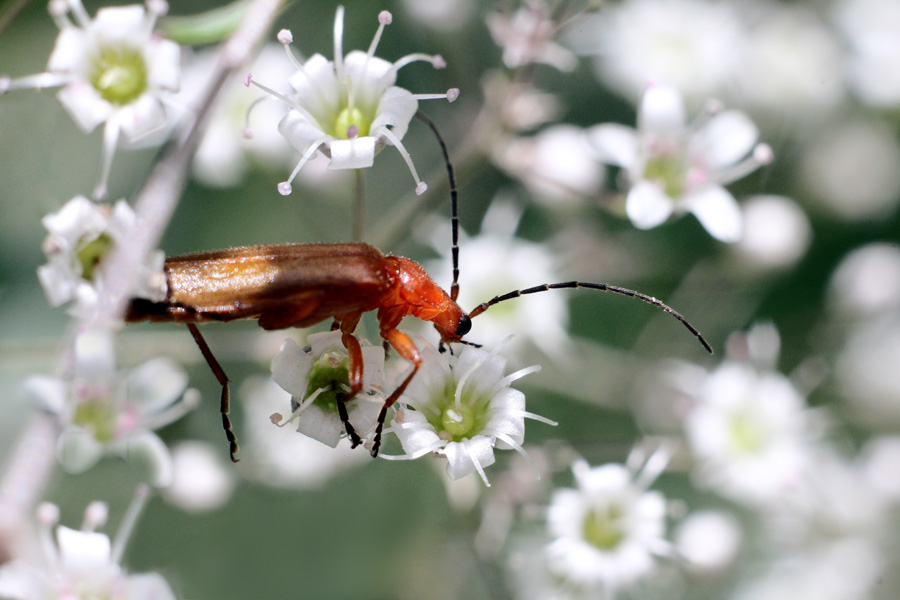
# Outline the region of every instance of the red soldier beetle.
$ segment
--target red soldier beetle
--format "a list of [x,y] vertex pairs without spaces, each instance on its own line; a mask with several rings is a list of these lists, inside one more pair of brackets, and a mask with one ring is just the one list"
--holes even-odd
[[196,325],[204,322],[256,319],[262,329],[275,330],[293,327],[308,327],[331,318],[333,329],[341,329],[343,344],[349,355],[349,393],[338,401],[339,415],[354,448],[362,442],[348,420],[345,404],[361,391],[364,382],[361,344],[353,334],[363,314],[376,309],[382,340],[413,366],[411,371],[382,405],[372,441],[371,456],[377,456],[388,409],[399,399],[421,366],[422,358],[412,339],[398,329],[402,318],[410,315],[433,323],[441,338],[441,346],[457,343],[476,345],[461,339],[471,330],[472,319],[498,303],[524,295],[565,288],[583,288],[606,291],[635,298],[658,307],[677,319],[693,334],[710,354],[713,350],[700,333],[682,315],[658,299],[632,290],[607,284],[575,281],[544,284],[499,295],[466,313],[455,303],[459,293],[457,187],[447,148],[435,125],[420,112],[417,116],[430,127],[438,139],[447,169],[451,194],[453,279],[450,295],[430,278],[423,268],[410,259],[386,255],[367,243],[262,245],[191,254],[167,258],[164,268],[168,286],[166,299],[160,302],[133,298],[125,321],[144,321],[185,323],[222,388],[220,410],[232,460],[237,462],[238,444],[230,423],[230,382]]

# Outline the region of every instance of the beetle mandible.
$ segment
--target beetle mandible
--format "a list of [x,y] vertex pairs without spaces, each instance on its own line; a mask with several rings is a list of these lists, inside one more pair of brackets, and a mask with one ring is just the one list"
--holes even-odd
[[413,367],[385,401],[380,412],[372,441],[371,456],[378,456],[386,413],[404,392],[422,364],[422,357],[412,339],[398,328],[403,317],[412,316],[433,323],[444,345],[467,342],[462,339],[471,330],[472,320],[495,304],[524,295],[564,288],[586,288],[625,295],[655,305],[681,322],[711,354],[713,350],[700,333],[682,315],[656,298],[629,289],[601,283],[573,281],[544,284],[495,296],[467,313],[456,303],[459,290],[457,188],[448,150],[435,125],[421,113],[416,114],[437,136],[448,172],[451,199],[453,280],[449,294],[430,278],[422,267],[408,258],[386,255],[367,243],[317,244],[302,243],[250,246],[166,258],[164,267],[168,293],[162,302],[133,298],[126,316],[128,322],[144,321],[185,323],[222,388],[220,410],[232,460],[237,462],[238,445],[230,419],[230,381],[195,324],[208,322],[255,318],[265,331],[310,326],[331,318],[333,329],[341,329],[343,344],[349,354],[349,393],[338,401],[338,410],[353,447],[363,443],[349,421],[344,403],[363,390],[363,352],[354,332],[363,314],[375,309],[382,339]]

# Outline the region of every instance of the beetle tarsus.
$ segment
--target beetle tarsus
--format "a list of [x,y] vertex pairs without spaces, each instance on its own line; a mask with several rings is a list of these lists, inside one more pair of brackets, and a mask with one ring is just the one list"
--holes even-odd
[[345,428],[347,434],[351,442],[351,448],[355,448],[362,444],[362,440],[356,432],[354,426],[350,422],[345,400],[340,394],[337,398],[337,404],[339,417]]

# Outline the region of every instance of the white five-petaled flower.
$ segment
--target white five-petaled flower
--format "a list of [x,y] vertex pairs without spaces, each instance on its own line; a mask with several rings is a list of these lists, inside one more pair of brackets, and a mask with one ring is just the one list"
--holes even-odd
[[142,466],[148,466],[147,478],[153,485],[162,487],[170,483],[172,476],[171,458],[165,444],[152,431],[180,418],[200,402],[197,390],[187,389],[187,375],[176,364],[164,358],[150,360],[126,373],[116,370],[112,334],[105,329],[89,329],[76,335],[74,346],[74,364],[71,378],[36,376],[25,380],[24,392],[32,400],[59,419],[63,431],[57,441],[57,459],[68,472],[79,473],[91,468],[104,454],[117,454],[127,459],[138,458]]
[[573,465],[577,488],[556,490],[548,510],[548,528],[553,540],[545,549],[549,570],[562,579],[565,588],[597,591],[591,597],[601,594],[608,598],[614,597],[617,591],[649,575],[655,564],[655,556],[671,554],[670,544],[665,538],[666,501],[661,492],[647,490],[668,462],[668,452],[659,449],[639,471],[619,464],[610,464],[591,468],[584,460]]
[[63,87],[57,97],[85,134],[105,122],[100,172],[93,195],[96,199],[104,197],[114,153],[121,137],[129,144],[136,146],[162,141],[152,134],[163,131],[168,120],[163,102],[166,94],[178,90],[180,79],[180,50],[178,45],[155,35],[153,31],[157,17],[168,11],[164,0],[148,0],[147,7],[136,5],[102,8],[92,20],[80,0],[50,0],[49,9],[60,30],[45,73],[14,79],[0,78],[0,93],[13,89]]
[[[342,399],[350,390],[350,360],[348,351],[343,345],[341,331],[311,334],[308,338],[308,348],[302,349],[290,338],[284,342],[279,353],[272,362],[272,378],[278,385],[291,394],[291,414],[282,424],[297,420],[297,431],[334,448],[347,431],[339,412],[341,402],[345,404],[348,420],[362,440],[374,429],[382,406],[385,373],[383,349],[379,346],[362,345],[363,371],[362,391],[348,402]],[[281,414],[272,414],[273,422],[281,421]]]
[[106,524],[108,507],[102,502],[92,502],[85,511],[84,524],[80,531],[60,525],[56,527],[54,542],[52,527],[59,521],[59,508],[47,502],[38,507],[38,542],[33,546],[41,550],[31,555],[19,556],[0,567],[0,597],[10,600],[63,599],[96,599],[103,598],[119,600],[174,600],[175,596],[166,580],[157,573],[130,575],[125,572],[120,563],[128,540],[148,494],[147,486],[140,486],[127,512],[113,541],[106,535],[93,530]]
[[719,112],[719,107],[711,104],[698,121],[688,125],[681,95],[676,89],[665,85],[652,85],[644,92],[638,112],[638,130],[615,124],[597,125],[588,133],[600,160],[625,169],[631,186],[626,199],[626,213],[633,223],[641,229],[652,228],[666,221],[671,215],[688,211],[694,214],[712,236],[724,242],[734,242],[741,238],[742,225],[740,209],[735,199],[723,186],[746,175],[773,158],[769,145],[757,144],[758,130],[746,114],[733,110]]
[[398,457],[381,456],[388,458],[415,459],[433,452],[448,458],[447,472],[451,479],[458,479],[476,471],[489,486],[484,469],[495,461],[494,448],[516,450],[524,455],[522,447],[525,430],[524,419],[529,418],[553,425],[552,421],[525,411],[525,394],[509,387],[515,380],[540,369],[536,365],[504,376],[506,361],[495,352],[488,352],[469,346],[452,348],[460,354],[440,353],[430,344],[421,349],[423,364],[398,402],[402,408],[395,413],[390,429],[399,439],[406,454]]
[[[49,262],[37,269],[38,277],[51,304],[57,306],[74,300],[73,314],[87,319],[106,287],[100,266],[105,257],[115,244],[127,240],[136,224],[135,213],[123,199],[111,206],[95,203],[82,196],[76,196],[55,213],[45,216],[41,221],[49,233],[42,244]],[[153,251],[141,266],[142,273],[137,282],[137,288],[131,291],[134,296],[159,301],[165,298],[166,282],[163,270],[164,256],[161,251]]]
[[512,70],[534,63],[543,63],[565,72],[571,72],[577,65],[577,58],[571,51],[556,43],[561,27],[553,21],[550,8],[542,1],[532,1],[521,7],[510,15],[499,12],[487,14],[486,21],[494,41],[503,49],[503,63]]
[[288,57],[297,70],[289,82],[293,93],[285,95],[258,83],[249,74],[245,79],[246,84],[253,84],[286,103],[291,109],[279,124],[279,131],[301,153],[301,157],[287,181],[278,184],[279,192],[286,196],[292,192],[291,183],[299,171],[318,150],[330,158],[329,169],[358,169],[372,166],[375,154],[387,143],[396,146],[407,163],[417,185],[416,192],[421,195],[427,187],[419,178],[411,159],[401,141],[418,107],[418,100],[444,98],[452,102],[459,95],[456,87],[443,94],[415,94],[394,85],[398,70],[413,61],[428,61],[436,68],[444,68],[443,57],[421,54],[410,54],[392,63],[374,56],[383,29],[393,19],[387,10],[379,13],[379,27],[367,52],[355,50],[343,56],[343,7],[338,7],[334,28],[334,61],[329,61],[319,53],[302,63],[289,48],[293,35],[287,30],[280,31],[277,38],[284,46]]

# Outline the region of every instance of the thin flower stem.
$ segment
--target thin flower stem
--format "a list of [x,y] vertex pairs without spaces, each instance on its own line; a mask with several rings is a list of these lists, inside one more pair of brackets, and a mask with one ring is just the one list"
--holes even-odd
[[55,463],[55,447],[57,438],[60,432],[56,420],[43,413],[35,413],[25,428],[18,442],[8,459],[6,469],[0,482],[0,560],[13,555],[14,545],[18,542],[26,524],[31,522],[31,513],[33,508],[42,497]]
[[30,0],[17,0],[7,5],[0,14],[0,33],[2,33],[12,22],[22,10],[26,7]]
[[353,212],[353,226],[352,239],[355,241],[363,241],[365,236],[366,220],[366,212],[365,189],[364,173],[363,169],[355,169],[355,200]]

